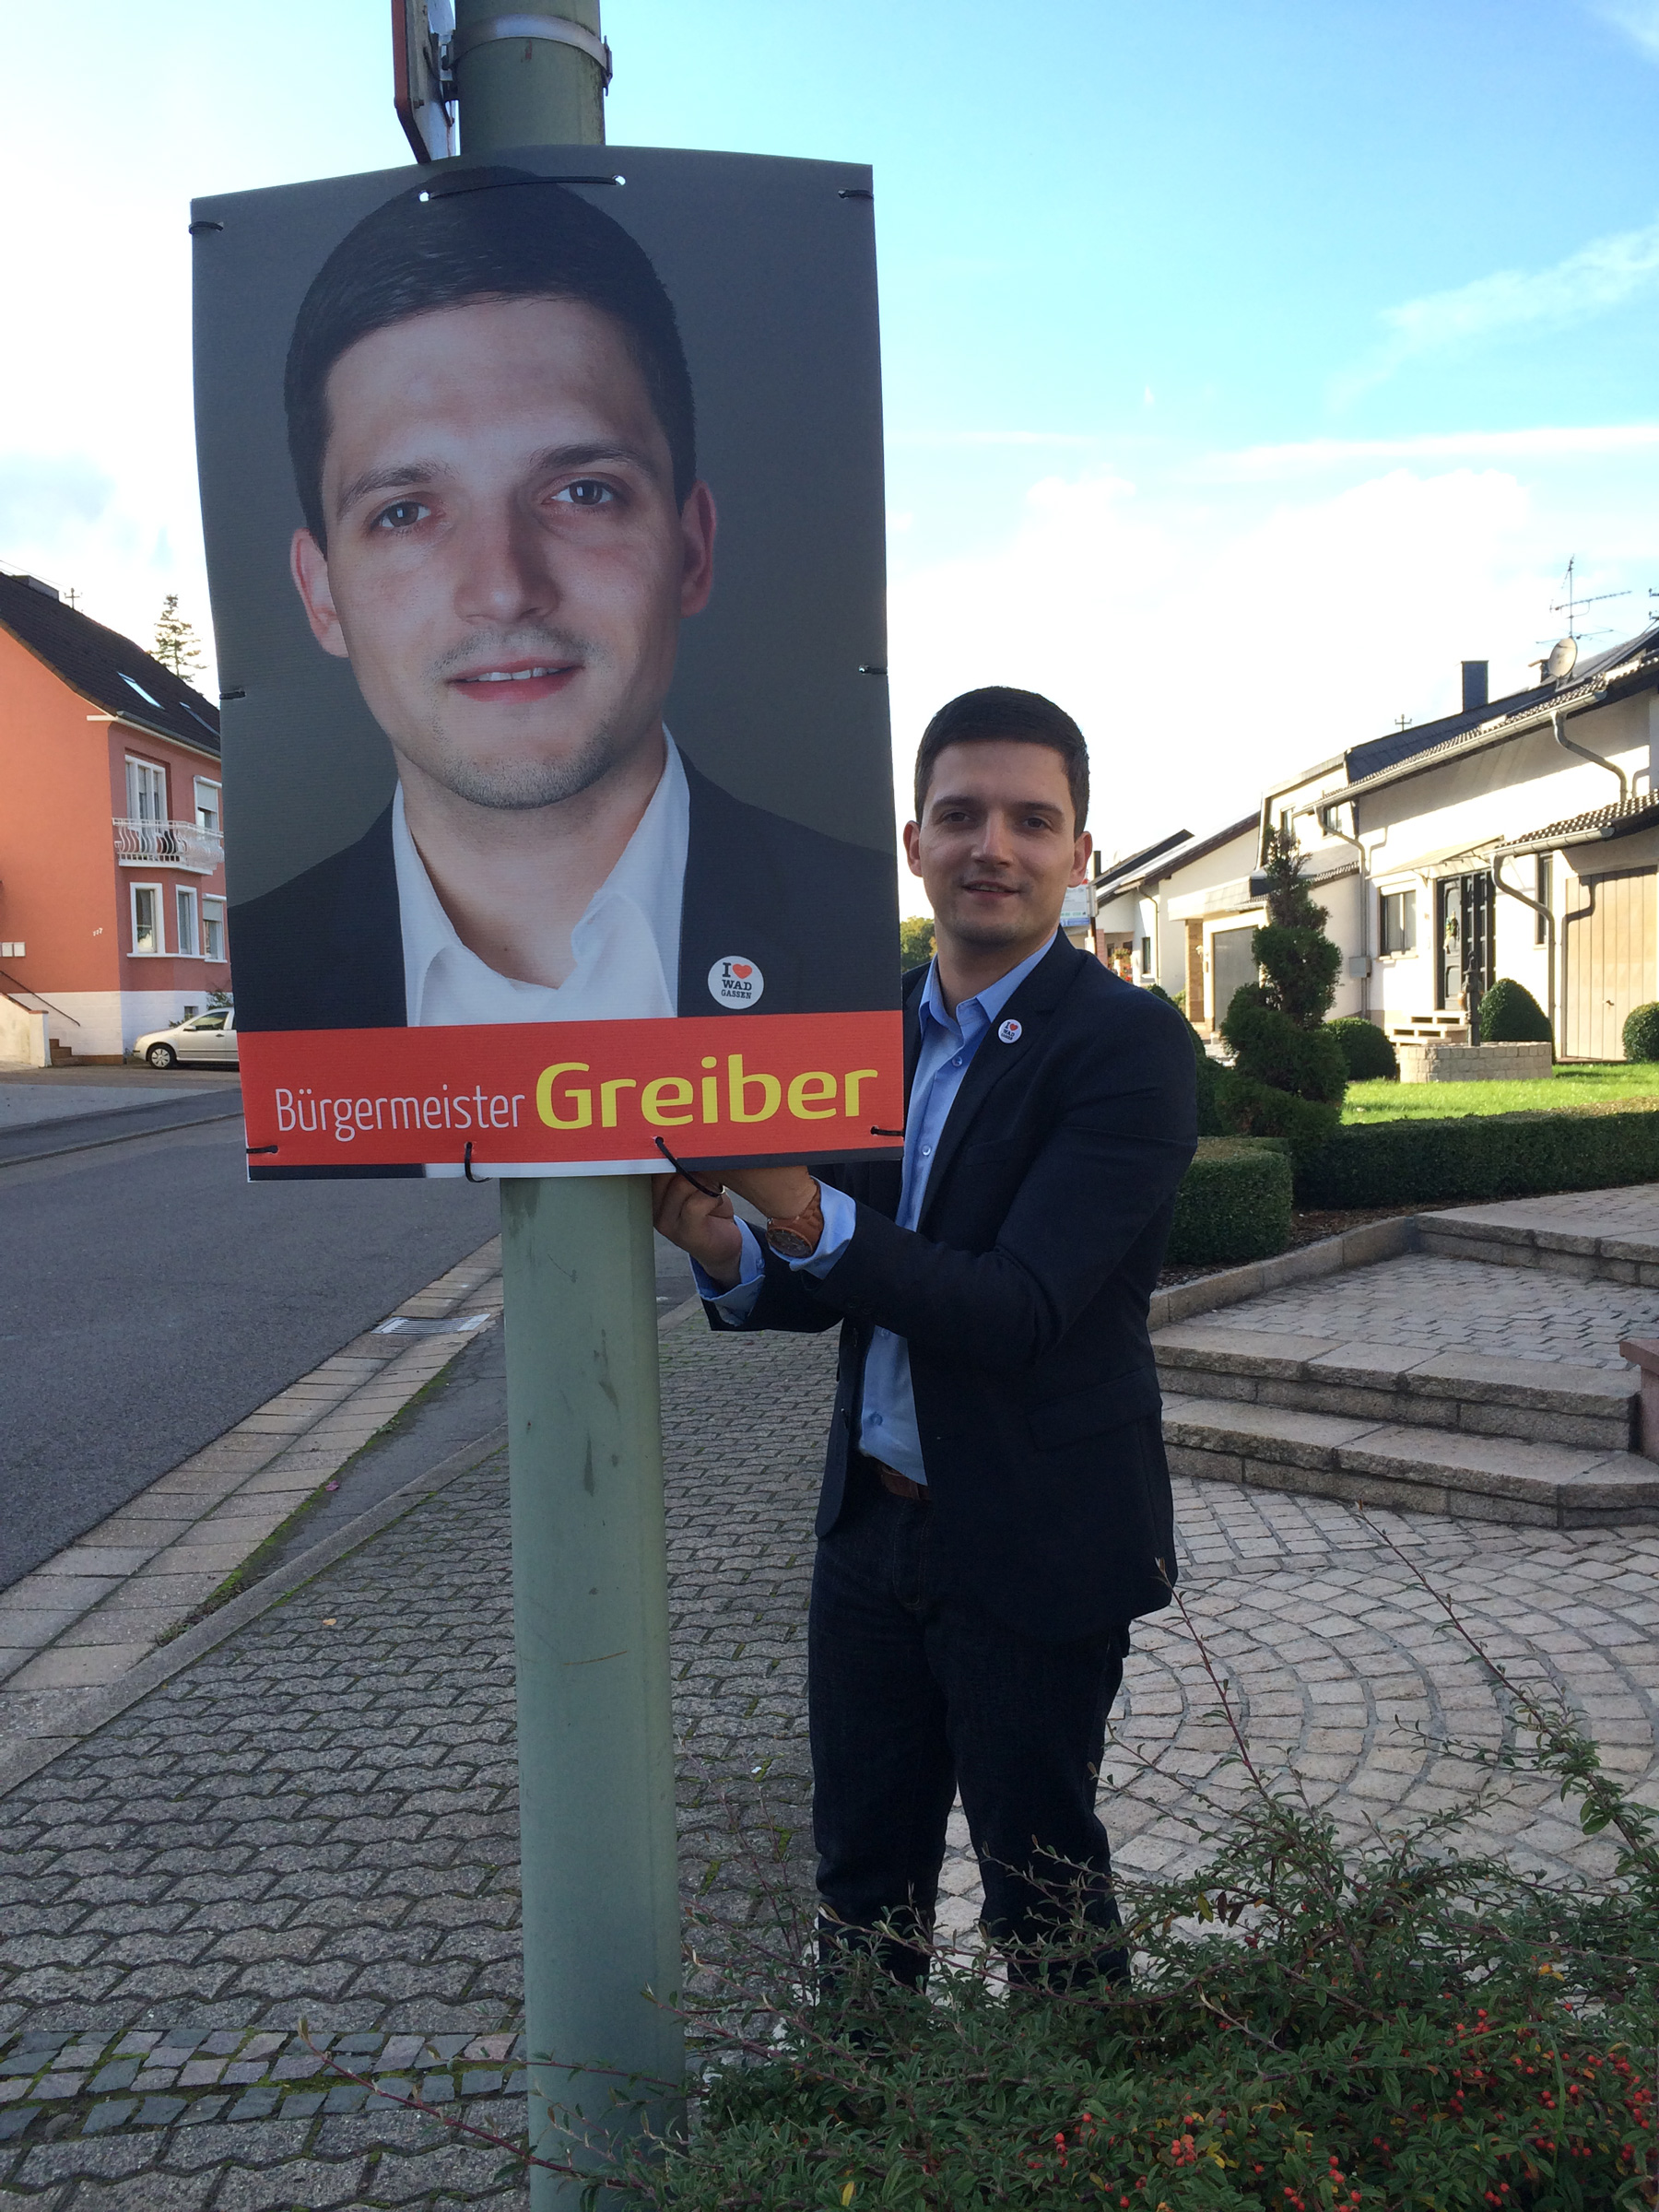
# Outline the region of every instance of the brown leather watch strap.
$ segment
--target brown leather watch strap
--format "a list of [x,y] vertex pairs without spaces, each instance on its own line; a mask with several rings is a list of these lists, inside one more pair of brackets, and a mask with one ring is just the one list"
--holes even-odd
[[805,1260],[817,1250],[824,1227],[819,1193],[815,1186],[814,1195],[807,1206],[794,1215],[768,1219],[766,1230],[767,1241],[774,1252],[790,1261]]

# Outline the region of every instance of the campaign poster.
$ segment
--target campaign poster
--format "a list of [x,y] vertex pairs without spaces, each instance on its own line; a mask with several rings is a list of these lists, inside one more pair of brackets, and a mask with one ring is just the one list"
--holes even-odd
[[231,959],[252,1174],[591,1174],[898,1153],[903,1084],[886,656],[879,359],[870,172],[847,164],[586,146],[526,151],[206,199],[194,204],[196,417],[202,502],[221,687]]

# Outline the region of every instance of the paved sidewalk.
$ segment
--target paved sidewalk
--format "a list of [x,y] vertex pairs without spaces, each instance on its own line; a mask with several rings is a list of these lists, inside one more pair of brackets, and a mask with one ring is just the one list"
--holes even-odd
[[[499,1459],[476,1468],[0,1801],[0,2037],[44,2039],[0,2110],[0,2135],[32,2116],[0,2161],[0,2199],[63,2212],[477,2203],[493,2195],[494,2155],[444,2141],[402,2111],[286,2108],[321,2085],[274,2081],[301,2018],[317,2035],[368,2037],[366,2073],[407,2078],[406,2039],[451,2038],[424,2070],[517,2031],[520,1984],[505,1475]],[[1475,1799],[1480,1776],[1449,1751],[1448,1738],[1495,1745],[1501,1724],[1489,1683],[1383,1536],[1418,1561],[1501,1663],[1572,1696],[1597,1730],[1610,1765],[1658,1803],[1659,1535],[1535,1533],[1396,1513],[1365,1521],[1339,1504],[1182,1482],[1178,1498],[1188,1600],[1268,1771],[1291,1774],[1353,1834],[1371,1820]],[[684,1885],[736,1919],[752,1911],[759,1874],[732,1821],[760,1827],[770,1877],[808,1885],[803,1632],[813,1503],[834,1359],[830,1339],[713,1337],[694,1322],[664,1337]],[[1205,1825],[1239,1788],[1199,1656],[1179,1621],[1167,1617],[1136,1628],[1106,1811],[1126,1872],[1168,1869],[1192,1860]],[[270,2038],[235,2104],[169,2119],[147,2097],[224,2098],[223,2083],[174,2086],[93,2089],[117,2038],[135,2031],[182,2043]],[[1611,1862],[1546,1785],[1508,1778],[1468,1831],[1542,1870],[1594,1877]],[[971,1927],[977,1888],[958,1823],[945,1927]],[[494,2104],[511,2130],[518,2109],[504,2080]]]
[[218,1592],[465,1347],[478,1326],[493,1324],[501,1307],[499,1239],[493,1239],[399,1306],[385,1324],[359,1337],[148,1488],[75,1543],[0,1593],[0,1763],[36,1739],[70,1739],[91,1697],[110,1691]]

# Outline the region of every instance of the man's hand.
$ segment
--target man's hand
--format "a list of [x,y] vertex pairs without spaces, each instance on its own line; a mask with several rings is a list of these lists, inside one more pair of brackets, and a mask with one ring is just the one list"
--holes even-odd
[[653,1194],[653,1216],[656,1231],[692,1257],[710,1278],[723,1288],[734,1288],[741,1276],[742,1239],[729,1198],[723,1192],[712,1197],[679,1174],[658,1178]]
[[789,1166],[723,1171],[723,1182],[769,1219],[789,1218],[805,1210],[812,1202],[818,1188],[816,1180],[806,1167]]

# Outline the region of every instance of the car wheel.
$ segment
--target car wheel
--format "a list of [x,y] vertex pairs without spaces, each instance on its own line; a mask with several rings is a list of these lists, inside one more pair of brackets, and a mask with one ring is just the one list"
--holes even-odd
[[149,1047],[146,1056],[148,1063],[152,1067],[163,1070],[173,1067],[177,1063],[177,1055],[171,1047],[161,1042]]

